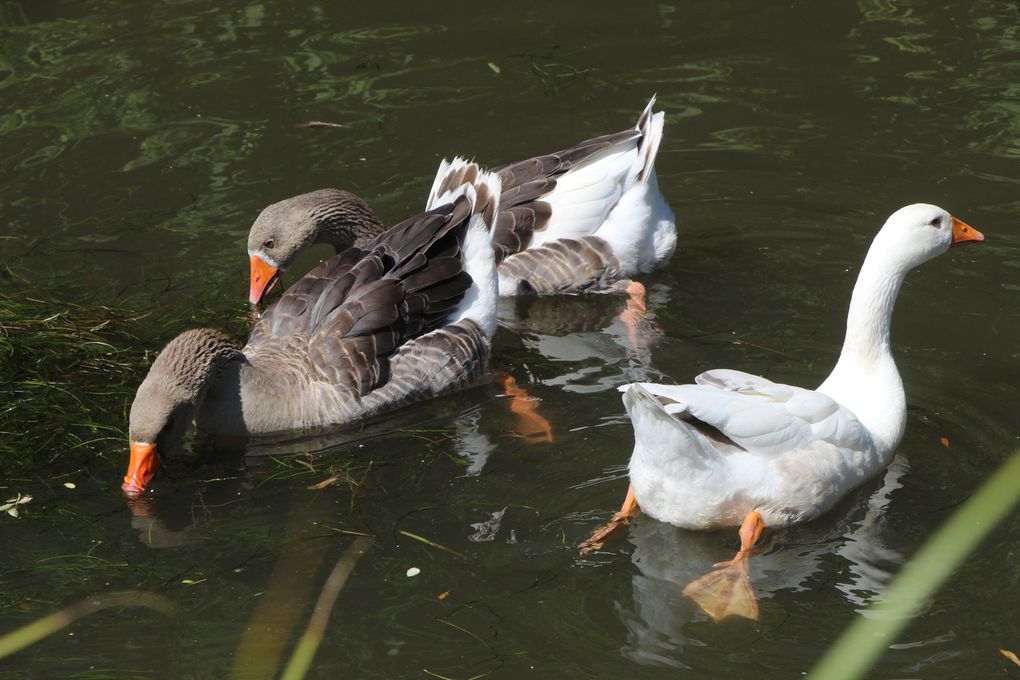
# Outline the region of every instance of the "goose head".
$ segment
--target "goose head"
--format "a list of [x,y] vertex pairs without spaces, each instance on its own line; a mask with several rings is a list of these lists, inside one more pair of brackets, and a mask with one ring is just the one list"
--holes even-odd
[[282,272],[286,270],[303,250],[316,243],[326,243],[334,246],[338,252],[382,232],[383,227],[366,203],[355,194],[335,189],[322,189],[289,198],[266,207],[257,218],[250,229],[247,245],[250,262],[250,284],[249,299],[251,304],[258,304],[274,285]]
[[904,268],[911,269],[945,252],[950,248],[984,240],[983,234],[939,207],[931,204],[917,203],[900,208],[889,217],[875,240],[875,245],[900,262]]
[[145,490],[168,453],[177,447],[194,418],[208,386],[224,362],[244,357],[224,334],[208,329],[194,329],[181,334],[171,341],[157,357],[137,391],[129,414],[130,463],[121,488],[129,495],[137,495]]

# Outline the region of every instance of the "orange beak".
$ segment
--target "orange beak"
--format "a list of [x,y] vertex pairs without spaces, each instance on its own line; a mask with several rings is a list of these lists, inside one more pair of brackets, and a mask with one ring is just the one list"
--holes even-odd
[[280,271],[257,256],[253,255],[250,258],[250,284],[249,301],[253,305],[259,304],[275,283]]
[[129,495],[137,495],[144,492],[161,463],[154,444],[130,441],[130,457],[129,468],[122,484],[122,490]]
[[955,217],[951,217],[953,229],[951,247],[963,245],[970,243],[983,241],[984,237],[982,233],[965,223]]

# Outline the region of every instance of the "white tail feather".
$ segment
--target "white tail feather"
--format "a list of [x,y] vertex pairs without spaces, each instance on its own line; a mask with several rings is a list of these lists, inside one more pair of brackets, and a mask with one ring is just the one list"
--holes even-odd
[[473,166],[480,170],[477,165],[457,155],[452,161],[442,160],[431,188],[425,209],[429,210],[439,205],[447,204],[462,193],[457,190],[463,185],[453,179],[457,175],[464,176],[469,166]]
[[[497,215],[501,191],[500,181],[496,173],[483,172],[475,165],[457,157],[450,165],[444,160],[429,199],[429,205],[441,205],[461,195],[467,196],[472,202],[472,213],[463,247],[464,268],[474,281],[460,304],[450,317],[450,323],[470,319],[479,325],[487,336],[491,337],[496,328],[496,307],[498,299],[497,276],[491,241],[491,230]],[[476,178],[451,190],[437,192],[437,188],[441,187],[446,174],[442,172],[445,166],[453,167],[455,172],[466,168]]]

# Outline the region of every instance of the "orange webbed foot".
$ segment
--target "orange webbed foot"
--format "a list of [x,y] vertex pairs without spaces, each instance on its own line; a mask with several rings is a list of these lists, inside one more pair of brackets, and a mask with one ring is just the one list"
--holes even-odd
[[721,567],[690,583],[683,590],[683,595],[693,600],[716,622],[726,617],[733,615],[755,620],[759,619],[759,610],[757,598],[748,579],[746,558],[725,563]]
[[512,375],[505,374],[500,377],[500,382],[505,392],[510,399],[510,409],[517,417],[516,434],[534,443],[541,442],[552,442],[554,438],[551,423],[538,412],[540,400],[529,395],[526,389],[518,386]]
[[633,280],[626,288],[628,296],[625,310],[620,313],[618,317],[626,327],[632,349],[636,351],[647,349],[647,343],[641,342],[640,327],[645,318],[647,312],[646,295],[646,289],[644,285]]
[[640,509],[636,501],[632,485],[629,485],[626,497],[621,508],[612,518],[609,523],[595,530],[591,536],[579,545],[580,554],[584,555],[596,550],[601,550],[606,543],[629,526],[631,519],[640,514]]
[[693,600],[715,621],[733,615],[755,620],[759,619],[759,605],[748,577],[748,562],[751,554],[765,527],[760,514],[754,511],[746,516],[740,528],[741,548],[731,561],[716,563],[715,570],[687,585],[683,591],[683,595]]

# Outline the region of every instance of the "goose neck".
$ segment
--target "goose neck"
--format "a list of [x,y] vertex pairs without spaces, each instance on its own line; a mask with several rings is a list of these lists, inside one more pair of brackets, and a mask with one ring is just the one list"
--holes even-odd
[[384,227],[369,206],[358,197],[347,192],[336,192],[341,195],[336,199],[322,204],[313,211],[315,222],[315,242],[331,245],[340,252],[354,245],[360,245],[384,231]]
[[907,269],[886,253],[873,248],[863,265],[852,295],[847,321],[846,335],[839,359],[831,374],[818,389],[854,413],[871,434],[880,451],[889,457],[902,436],[905,423],[906,404],[902,383],[892,355],[890,334],[891,318],[896,299]]
[[894,306],[906,272],[904,268],[898,267],[881,254],[877,257],[872,253],[866,258],[853,291],[847,318],[847,327],[842,354],[853,356],[866,363],[874,363],[891,356],[891,319]]

